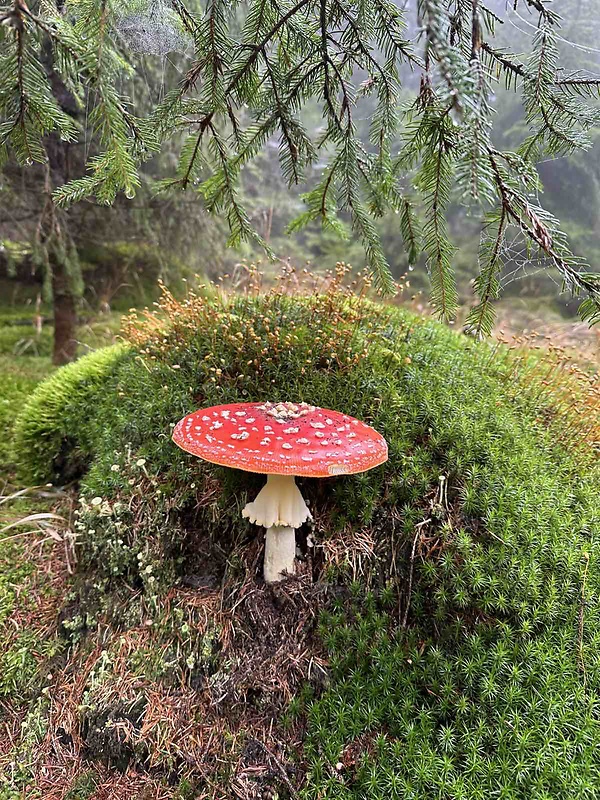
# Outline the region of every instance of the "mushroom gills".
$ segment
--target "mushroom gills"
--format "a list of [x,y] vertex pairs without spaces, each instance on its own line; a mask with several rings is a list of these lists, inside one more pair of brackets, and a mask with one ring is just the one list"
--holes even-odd
[[267,482],[254,501],[246,505],[242,512],[243,517],[249,518],[251,522],[267,528],[265,541],[264,578],[267,584],[283,580],[286,574],[295,574],[295,528],[299,527],[312,516],[295,482],[294,476],[269,474],[267,478]]

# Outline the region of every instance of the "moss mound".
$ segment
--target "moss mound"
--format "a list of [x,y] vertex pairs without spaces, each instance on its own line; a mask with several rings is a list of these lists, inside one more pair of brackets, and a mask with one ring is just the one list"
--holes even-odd
[[13,455],[23,482],[67,481],[82,475],[88,465],[96,449],[93,444],[92,433],[89,423],[93,416],[93,409],[99,397],[104,395],[107,380],[128,350],[124,345],[115,345],[94,351],[75,362],[59,369],[49,378],[39,384],[17,419],[14,429],[13,442]]
[[[78,699],[79,739],[87,757],[143,770],[150,764],[154,778],[210,793],[218,786],[235,796],[329,798],[540,798],[595,797],[600,783],[599,742],[600,645],[598,539],[600,516],[598,466],[584,469],[557,444],[536,399],[506,380],[508,355],[397,310],[385,309],[333,291],[309,298],[274,295],[219,301],[190,296],[183,304],[165,296],[161,315],[129,330],[132,347],[106,356],[106,368],[91,394],[83,381],[64,394],[57,373],[30,401],[53,409],[32,429],[20,423],[21,461],[30,474],[55,476],[70,459],[41,459],[35,441],[65,442],[86,456],[79,521],[79,586],[63,624],[83,662],[94,650],[97,630],[103,630],[104,659],[86,674],[84,703]],[[342,410],[373,424],[389,441],[390,462],[364,475],[302,482],[316,519],[311,529],[299,530],[300,574],[279,588],[267,589],[260,580],[261,535],[240,516],[241,507],[263,482],[258,477],[205,464],[173,446],[169,433],[177,420],[192,409],[227,401],[298,400]],[[171,698],[176,685],[180,704],[156,732],[157,686]],[[122,748],[107,729],[110,718],[130,727]],[[106,624],[116,631],[114,646],[106,645]],[[229,767],[224,771],[223,742],[229,742]]]

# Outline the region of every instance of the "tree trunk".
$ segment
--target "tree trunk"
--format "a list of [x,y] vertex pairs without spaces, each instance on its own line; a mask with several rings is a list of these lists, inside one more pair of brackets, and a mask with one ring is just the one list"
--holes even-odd
[[[51,221],[49,226],[52,230],[52,236],[62,241],[62,247],[53,247],[49,255],[50,264],[52,269],[52,290],[54,325],[53,364],[60,365],[76,360],[77,352],[76,334],[78,319],[77,313],[78,301],[78,294],[73,272],[73,266],[66,263],[67,256],[61,258],[61,253],[69,253],[72,240],[69,223],[68,212],[61,212],[53,205],[52,192],[54,188],[67,182],[71,178],[70,147],[68,142],[62,140],[56,132],[52,132],[44,139],[48,161],[46,214]],[[79,111],[74,98],[53,68],[53,53],[49,42],[47,42],[43,59],[50,81],[55,99],[64,112],[77,119]]]
[[77,309],[76,298],[70,288],[71,281],[64,263],[59,263],[56,259],[52,265],[53,273],[52,286],[54,323],[53,364],[62,365],[71,362],[76,358],[77,350],[76,330],[77,326]]

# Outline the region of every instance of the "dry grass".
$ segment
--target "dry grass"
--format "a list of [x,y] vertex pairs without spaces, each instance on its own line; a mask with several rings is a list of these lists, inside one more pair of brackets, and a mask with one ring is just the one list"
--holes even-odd
[[597,372],[600,364],[600,326],[590,328],[588,324],[575,319],[567,320],[526,313],[521,309],[505,302],[501,308],[495,328],[496,333],[508,337],[533,336],[536,345],[546,346],[549,341],[554,345],[565,348],[579,366],[588,371]]
[[[575,449],[585,460],[596,460],[600,451],[600,373],[587,370],[581,366],[581,355],[578,351],[557,343],[549,336],[542,336],[537,330],[508,337],[504,331],[500,331],[488,365],[503,375],[507,392],[517,397],[524,391],[539,411],[539,421],[556,432],[556,440],[571,449]],[[505,345],[504,349],[499,349],[500,344]]]

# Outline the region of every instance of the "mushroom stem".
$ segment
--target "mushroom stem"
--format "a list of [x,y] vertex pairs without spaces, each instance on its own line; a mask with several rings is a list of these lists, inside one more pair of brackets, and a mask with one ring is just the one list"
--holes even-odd
[[296,549],[295,536],[295,529],[288,526],[272,526],[266,530],[264,564],[264,579],[267,584],[281,581],[287,576],[295,573],[295,553]]
[[295,542],[295,529],[312,517],[293,476],[285,475],[269,474],[266,483],[253,502],[246,504],[241,516],[249,518],[251,522],[267,528],[265,547],[264,578],[267,583],[279,581],[285,577],[284,573],[294,574]]

